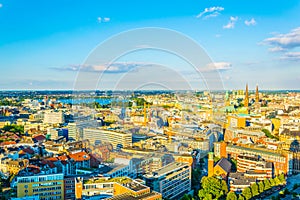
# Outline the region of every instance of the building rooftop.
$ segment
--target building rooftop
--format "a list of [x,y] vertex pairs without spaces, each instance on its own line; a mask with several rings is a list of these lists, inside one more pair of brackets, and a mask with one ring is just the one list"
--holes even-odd
[[232,164],[225,158],[221,158],[216,164],[215,166],[219,166],[225,171],[228,173],[232,170],[231,169]]
[[159,195],[159,193],[153,191],[153,192],[148,193],[140,196],[135,197],[130,195],[131,194],[125,194],[119,195],[109,198],[106,199],[109,200],[143,200],[150,199],[151,197]]
[[259,155],[263,154],[267,154],[271,156],[277,156],[284,157],[284,156],[278,153],[270,151],[271,150],[263,149],[259,149],[255,147],[246,147],[235,145],[233,145],[229,144],[228,147],[239,149],[247,151],[251,151],[257,153]]
[[79,152],[77,153],[69,154],[69,157],[74,160],[78,162],[83,161],[89,160],[90,158],[90,156],[85,152]]
[[149,174],[145,175],[149,177],[154,176],[159,176],[166,175],[171,172],[179,168],[184,167],[189,167],[188,163],[172,162],[174,163],[171,163],[154,172],[151,174]]

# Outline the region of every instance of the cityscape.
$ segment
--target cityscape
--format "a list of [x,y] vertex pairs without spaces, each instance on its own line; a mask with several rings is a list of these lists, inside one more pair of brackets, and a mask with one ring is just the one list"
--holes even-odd
[[284,2],[275,0],[272,4],[256,0],[242,2],[226,0],[222,1],[123,1],[47,1],[25,0],[19,2],[0,0],[0,67],[2,75],[0,81],[0,199],[19,200],[245,200],[285,200],[300,199],[300,90],[299,86],[300,36],[300,26],[297,20],[300,16],[300,2],[294,1]]

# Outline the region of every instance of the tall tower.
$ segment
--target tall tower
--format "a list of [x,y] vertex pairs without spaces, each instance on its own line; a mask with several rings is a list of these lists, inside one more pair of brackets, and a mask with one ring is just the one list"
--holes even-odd
[[208,177],[210,177],[214,175],[214,154],[213,152],[209,152],[208,155]]
[[248,84],[246,84],[245,98],[244,101],[244,107],[248,107],[249,105],[249,97]]
[[256,104],[259,104],[259,94],[258,85],[256,85],[256,95],[255,100]]

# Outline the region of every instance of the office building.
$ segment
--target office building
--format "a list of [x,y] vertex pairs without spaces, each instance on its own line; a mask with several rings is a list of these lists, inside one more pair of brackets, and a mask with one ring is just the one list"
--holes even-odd
[[148,186],[153,190],[162,194],[163,199],[180,199],[180,198],[183,194],[188,193],[191,189],[191,168],[188,163],[183,163],[175,162],[167,165],[158,170],[151,173],[152,174],[147,174],[143,176],[147,186]]
[[87,128],[83,130],[83,139],[85,140],[89,140],[91,144],[111,143],[112,144],[114,148],[121,147],[128,147],[132,145],[132,134],[130,133],[119,132],[106,130],[100,129],[91,128]]

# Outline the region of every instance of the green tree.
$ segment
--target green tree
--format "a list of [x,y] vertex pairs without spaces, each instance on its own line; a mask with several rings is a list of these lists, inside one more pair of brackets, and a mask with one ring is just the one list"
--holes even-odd
[[279,138],[273,135],[272,134],[268,129],[262,129],[262,132],[264,132],[266,137],[273,139],[279,140]]
[[227,194],[226,200],[237,200],[237,194],[236,196],[235,192],[231,191]]
[[245,200],[245,198],[241,193],[238,197],[238,200]]
[[266,179],[262,182],[264,182],[264,190],[267,190],[271,188],[271,185],[269,180],[267,179]]
[[186,194],[180,199],[183,200],[193,200],[193,197],[190,195]]
[[213,177],[203,177],[201,181],[201,183],[202,189],[200,190],[199,191],[198,195],[200,199],[206,199],[210,197],[208,196],[206,195],[210,193],[213,199],[218,199],[222,197],[227,194],[228,190],[226,182],[217,178]]
[[281,183],[281,182],[277,176],[274,178],[275,184],[276,185],[280,185]]
[[274,179],[272,177],[270,180],[270,183],[272,187],[276,186],[276,183]]
[[253,197],[259,194],[259,189],[257,183],[255,183],[250,186],[252,194]]
[[7,131],[15,133],[22,133],[20,134],[24,133],[24,126],[13,124],[9,125],[5,125],[2,129],[5,131]]
[[242,192],[242,194],[245,198],[247,200],[251,199],[252,197],[251,189],[249,187],[245,188]]
[[280,174],[278,177],[278,179],[279,179],[281,183],[285,183],[285,178],[284,174]]
[[259,189],[259,193],[265,192],[264,191],[264,185],[263,181],[260,181],[258,184]]
[[213,199],[212,194],[208,193],[206,193],[204,189],[200,189],[198,193],[199,198],[205,200],[212,200]]

